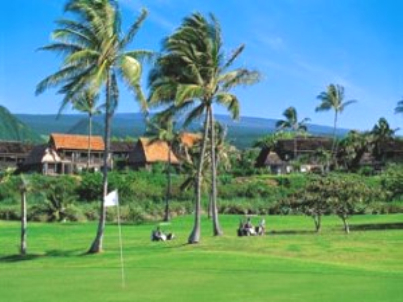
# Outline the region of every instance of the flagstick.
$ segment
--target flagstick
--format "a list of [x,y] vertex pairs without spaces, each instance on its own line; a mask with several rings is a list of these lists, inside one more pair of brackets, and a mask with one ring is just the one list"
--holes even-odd
[[119,235],[120,251],[121,270],[122,276],[122,288],[126,287],[125,286],[125,279],[124,266],[123,253],[122,240],[122,236],[120,218],[120,208],[119,203],[117,206],[118,222]]

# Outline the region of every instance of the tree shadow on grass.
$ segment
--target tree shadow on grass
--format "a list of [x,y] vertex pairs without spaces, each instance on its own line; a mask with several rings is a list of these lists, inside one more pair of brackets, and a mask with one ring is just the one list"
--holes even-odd
[[18,255],[20,254],[11,255],[0,257],[0,263],[14,263],[26,261],[31,261],[39,259],[55,257],[65,258],[68,257],[78,257],[86,255],[86,253],[83,253],[78,250],[50,250],[48,251],[47,251],[43,254],[36,254]]
[[266,235],[307,235],[316,234],[316,231],[312,230],[281,230],[279,231],[274,230],[266,232]]
[[87,253],[86,252],[82,252],[82,250],[48,250],[50,251],[46,251],[44,256],[49,257],[63,257],[61,258],[70,257],[78,257],[87,255]]
[[373,223],[371,224],[358,224],[350,225],[350,230],[370,231],[375,230],[396,230],[403,229],[403,223]]
[[1,257],[0,258],[0,263],[14,263],[19,262],[36,260],[36,259],[44,257],[44,255],[30,254],[26,255],[22,255],[16,254],[17,255],[12,255]]

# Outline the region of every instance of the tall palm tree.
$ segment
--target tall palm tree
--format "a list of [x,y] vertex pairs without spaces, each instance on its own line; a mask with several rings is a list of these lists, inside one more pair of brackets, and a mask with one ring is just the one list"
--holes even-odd
[[91,162],[91,150],[92,128],[92,119],[95,115],[99,115],[103,111],[101,111],[104,106],[102,105],[99,106],[97,103],[98,97],[94,96],[91,92],[87,90],[83,94],[79,95],[76,99],[72,100],[72,107],[76,110],[85,113],[87,113],[88,117],[88,137],[87,166],[87,170],[89,170]]
[[304,132],[307,131],[307,124],[310,120],[309,118],[305,118],[300,121],[298,120],[298,116],[297,112],[295,108],[291,106],[286,109],[283,113],[283,115],[285,118],[284,120],[280,120],[276,122],[276,128],[279,130],[286,129],[290,130],[294,132],[294,159],[298,158],[297,157],[297,139],[298,133]]
[[[38,94],[51,87],[61,87],[57,92],[65,96],[62,103],[69,103],[84,91],[90,90],[93,95],[98,95],[101,91],[105,91],[105,148],[103,158],[103,191],[104,197],[108,192],[108,168],[110,148],[110,141],[112,117],[119,100],[119,94],[118,77],[123,78],[127,85],[134,93],[136,98],[141,104],[141,109],[146,110],[146,102],[141,90],[140,81],[142,67],[141,61],[152,56],[151,52],[144,50],[126,50],[139,30],[147,15],[147,10],[142,10],[138,18],[130,27],[127,33],[123,34],[121,30],[121,12],[117,1],[113,0],[68,0],[65,6],[65,11],[70,13],[75,19],[64,19],[57,21],[59,28],[53,31],[53,38],[55,42],[41,49],[57,52],[62,55],[64,59],[61,69],[46,78],[38,84],[36,92]],[[106,211],[103,200],[101,201],[99,225],[96,236],[88,252],[95,253],[102,251]]]
[[171,174],[172,160],[171,155],[176,146],[180,145],[180,135],[175,130],[173,121],[171,117],[169,117],[166,119],[158,118],[158,115],[157,118],[149,122],[149,128],[147,132],[147,135],[151,136],[150,144],[157,142],[165,142],[168,147],[168,152],[167,156],[168,160],[166,168],[167,180],[167,187],[165,199],[165,204],[164,221],[169,221],[170,219],[169,203],[171,195],[172,188],[171,183]]
[[316,108],[315,111],[318,112],[333,110],[334,111],[333,134],[333,142],[331,152],[333,160],[336,156],[337,150],[337,144],[336,133],[337,127],[338,117],[345,109],[347,107],[352,104],[357,102],[356,100],[352,100],[344,101],[345,95],[345,90],[343,86],[335,84],[330,84],[327,88],[327,90],[320,93],[317,97],[321,102]]
[[[217,19],[212,14],[208,19],[199,13],[195,13],[184,19],[182,25],[170,36],[163,42],[163,52],[150,76],[150,103],[154,105],[168,105],[166,112],[173,114],[187,112],[184,125],[188,125],[193,121],[204,116],[204,127],[197,179],[196,193],[195,220],[194,227],[188,239],[188,243],[197,243],[200,239],[200,212],[202,171],[204,156],[207,147],[206,143],[209,136],[213,147],[215,139],[215,130],[209,131],[214,126],[213,104],[217,103],[225,107],[231,114],[233,118],[239,118],[239,99],[228,91],[239,85],[249,85],[258,81],[259,73],[243,68],[228,70],[244,50],[244,45],[239,46],[226,60],[223,51],[221,28]],[[212,191],[213,202],[216,203],[217,190],[216,183],[216,168],[214,148],[211,149]],[[222,235],[217,215],[213,216],[213,235]]]

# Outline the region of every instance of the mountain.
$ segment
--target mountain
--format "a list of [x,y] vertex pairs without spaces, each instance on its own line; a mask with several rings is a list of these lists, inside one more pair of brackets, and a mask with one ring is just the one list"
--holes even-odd
[[23,122],[17,118],[12,114],[4,107],[0,105],[0,141],[19,141],[36,143],[43,142],[43,141],[39,134],[35,133],[32,129]]
[[[88,135],[89,131],[89,123],[88,118],[84,118],[80,120],[67,131],[68,134],[75,134]],[[104,132],[104,127],[98,122],[93,120],[92,125],[92,135],[94,135],[103,136]]]
[[[239,148],[245,148],[249,147],[259,138],[275,131],[275,125],[278,120],[252,117],[241,117],[239,121],[233,121],[229,116],[223,115],[216,115],[216,120],[227,126],[229,139],[233,144]],[[87,128],[84,123],[86,116],[81,114],[75,114],[63,115],[56,120],[57,115],[40,115],[18,114],[17,117],[37,132],[43,135],[48,135],[53,132],[68,133],[74,129],[80,128],[79,131],[85,131]],[[123,138],[128,136],[137,137],[144,135],[145,129],[145,122],[142,113],[118,113],[114,115],[112,133],[113,136]],[[310,124],[308,126],[308,132],[313,135],[324,136],[332,136],[333,127]],[[98,116],[94,118],[94,122],[103,129],[103,116]],[[199,130],[203,123],[199,121],[188,127],[192,130]],[[346,135],[349,130],[345,129],[338,129],[337,134],[340,137]]]

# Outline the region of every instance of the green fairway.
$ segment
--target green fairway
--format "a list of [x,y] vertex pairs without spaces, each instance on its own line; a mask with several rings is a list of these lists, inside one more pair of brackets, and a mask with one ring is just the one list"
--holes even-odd
[[[105,253],[88,256],[84,254],[94,236],[96,227],[95,223],[81,224],[29,224],[28,243],[29,256],[22,260],[16,256],[19,242],[19,224],[14,222],[0,222],[0,300],[6,302],[10,301],[33,302],[62,301],[169,301],[320,301],[403,301],[403,231],[391,223],[403,223],[403,215],[374,216],[357,216],[352,219],[352,233],[346,236],[342,231],[341,221],[334,217],[325,217],[323,232],[319,235],[312,233],[313,223],[308,217],[276,216],[266,217],[268,235],[261,237],[236,237],[239,216],[221,216],[221,222],[226,235],[220,238],[212,238],[210,221],[203,219],[202,243],[195,245],[185,245],[192,223],[192,217],[175,218],[171,225],[163,227],[168,231],[172,231],[178,236],[173,242],[150,242],[150,233],[154,225],[123,226],[124,253],[126,272],[126,288],[121,287],[118,232],[116,225],[107,225],[105,240]],[[391,228],[379,230],[389,222]]]

